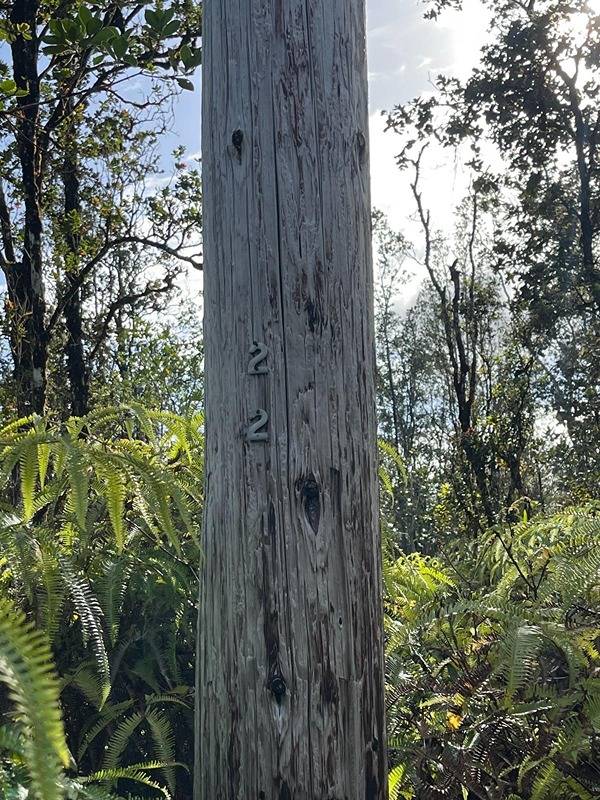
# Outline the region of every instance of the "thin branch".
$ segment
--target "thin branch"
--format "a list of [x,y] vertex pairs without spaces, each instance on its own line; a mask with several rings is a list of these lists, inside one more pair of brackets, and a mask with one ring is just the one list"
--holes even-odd
[[158,242],[142,236],[127,235],[106,242],[91,260],[83,266],[70,284],[68,289],[58,301],[47,325],[47,333],[51,332],[58,322],[66,306],[74,294],[83,284],[85,280],[93,270],[107,255],[114,248],[126,244],[139,244],[156,249],[193,266],[195,269],[202,270],[202,263],[192,256],[187,256],[162,242]]
[[89,360],[92,362],[108,335],[110,325],[119,310],[127,306],[132,306],[140,300],[155,295],[166,293],[172,289],[174,283],[173,276],[167,276],[164,280],[164,284],[158,287],[152,282],[148,283],[144,289],[138,292],[134,292],[123,296],[114,301],[109,307],[94,346],[89,354]]

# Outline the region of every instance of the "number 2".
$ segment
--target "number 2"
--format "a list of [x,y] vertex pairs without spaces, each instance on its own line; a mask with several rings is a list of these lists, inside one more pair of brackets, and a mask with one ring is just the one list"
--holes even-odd
[[264,343],[255,341],[250,350],[250,355],[253,356],[249,364],[248,371],[249,374],[256,375],[264,374],[268,373],[268,369],[267,365],[263,363],[266,359],[268,355],[268,349]]
[[246,437],[246,441],[250,443],[255,442],[267,442],[269,438],[268,432],[265,430],[268,424],[269,418],[267,412],[263,409],[258,409],[251,419],[251,423],[247,430]]

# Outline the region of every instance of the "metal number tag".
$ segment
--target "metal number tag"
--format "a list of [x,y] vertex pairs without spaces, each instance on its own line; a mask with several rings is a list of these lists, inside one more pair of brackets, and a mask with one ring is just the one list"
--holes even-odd
[[248,371],[249,374],[253,375],[268,374],[268,366],[264,363],[268,355],[268,349],[264,343],[255,341],[250,350],[250,355],[253,356],[249,364]]
[[269,438],[268,432],[265,430],[268,424],[269,418],[267,412],[263,409],[258,409],[251,419],[251,423],[247,430],[246,437],[246,441],[250,443],[257,442],[267,442]]

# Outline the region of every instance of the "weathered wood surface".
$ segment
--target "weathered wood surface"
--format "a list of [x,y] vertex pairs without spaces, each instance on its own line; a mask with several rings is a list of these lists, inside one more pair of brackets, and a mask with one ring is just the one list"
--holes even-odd
[[[200,595],[196,791],[197,800],[376,800],[386,797],[378,519],[373,374],[374,361],[364,0],[205,0],[204,15],[203,140],[206,387],[207,406],[205,554]],[[247,431],[259,408],[269,416],[267,426],[255,426],[269,441],[248,441]],[[254,344],[265,343],[269,355],[253,372]]]

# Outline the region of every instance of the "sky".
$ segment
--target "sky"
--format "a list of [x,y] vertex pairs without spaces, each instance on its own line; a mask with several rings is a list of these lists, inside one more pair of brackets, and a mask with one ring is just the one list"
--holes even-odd
[[[441,73],[465,77],[476,62],[485,35],[486,17],[479,0],[465,0],[463,12],[447,11],[436,22],[422,18],[426,6],[420,0],[367,0],[370,108],[372,205],[384,211],[394,226],[409,232],[414,231],[413,210],[406,177],[397,169],[394,158],[399,149],[397,137],[393,132],[384,133],[384,119],[382,112],[425,92],[430,91],[432,78]],[[452,154],[447,151],[429,165],[423,177],[424,194],[428,197],[434,218],[451,221],[452,211],[465,188],[460,171],[453,162]],[[174,125],[175,132],[166,146],[183,143],[192,155],[200,151],[199,91],[197,78],[195,92],[186,92],[177,107]]]
[[[395,165],[395,156],[400,150],[397,133],[384,131],[385,121],[382,112],[432,90],[432,81],[440,73],[465,78],[477,62],[481,46],[485,39],[487,18],[479,0],[465,0],[462,12],[447,11],[436,21],[423,19],[424,5],[418,0],[368,0],[368,24],[372,201],[374,206],[384,211],[394,226],[409,234],[414,233],[415,226],[410,221],[414,211],[407,178]],[[445,150],[427,160],[422,179],[424,201],[432,211],[432,218],[447,226],[451,223],[453,209],[461,199],[466,187],[465,178],[451,151]]]

